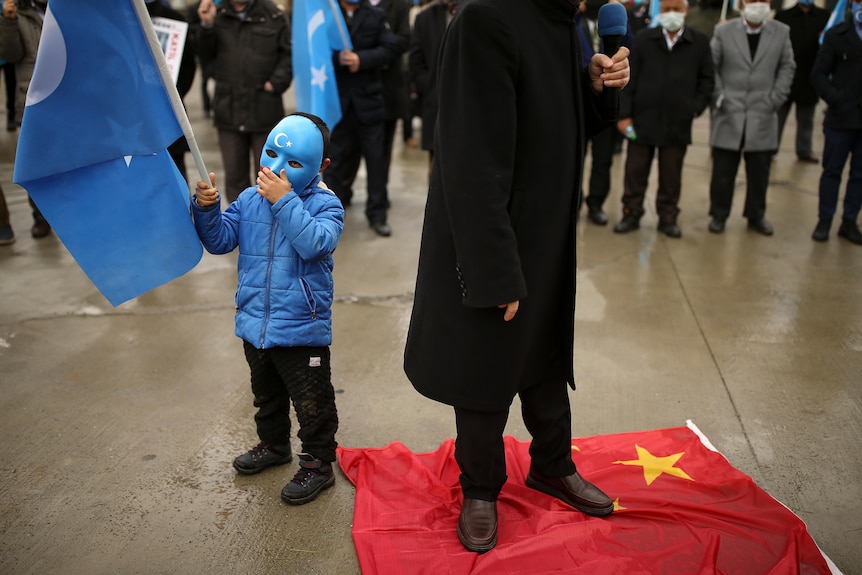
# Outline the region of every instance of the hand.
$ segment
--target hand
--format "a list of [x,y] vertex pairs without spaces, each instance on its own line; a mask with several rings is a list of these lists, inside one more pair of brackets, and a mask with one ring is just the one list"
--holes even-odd
[[214,22],[216,15],[216,8],[212,0],[201,0],[198,9],[198,14],[202,23],[207,26],[211,26]]
[[616,54],[611,58],[603,54],[598,53],[593,56],[590,62],[589,69],[589,73],[592,89],[596,94],[600,94],[605,86],[611,88],[624,88],[629,82],[630,73],[628,57],[630,53],[629,49],[625,47],[620,47]]
[[264,85],[264,91],[269,92],[275,92],[275,91],[274,87],[270,81],[266,81]]
[[513,302],[499,305],[498,308],[505,309],[504,317],[504,321],[508,322],[514,318],[519,308],[519,301],[515,301]]
[[339,54],[339,60],[340,64],[347,67],[352,74],[359,70],[360,62],[358,54],[352,50],[344,49]]
[[8,19],[15,19],[17,16],[17,9],[15,4],[15,0],[3,0],[2,10],[3,16]]
[[263,167],[258,173],[257,181],[258,189],[258,193],[265,198],[273,205],[284,196],[292,191],[291,185],[286,176],[286,172],[283,168],[278,176],[269,168]]
[[210,185],[199,179],[196,185],[196,202],[199,207],[206,207],[214,204],[219,201],[219,194],[216,188],[215,173],[209,173]]
[[626,135],[626,129],[633,124],[632,118],[626,118],[618,121],[617,124],[617,128],[620,134]]

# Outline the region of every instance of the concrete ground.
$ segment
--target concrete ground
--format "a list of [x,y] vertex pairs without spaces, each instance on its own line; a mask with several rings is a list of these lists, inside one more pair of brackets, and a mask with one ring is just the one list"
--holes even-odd
[[[0,573],[354,574],[359,571],[351,536],[354,489],[340,472],[336,485],[311,505],[290,508],[279,500],[280,489],[293,475],[295,464],[249,477],[237,476],[229,462],[256,442],[247,367],[232,327],[236,255],[207,256],[186,276],[114,309],[99,294],[55,236],[35,241],[28,232],[31,221],[24,191],[11,183],[16,134],[1,132],[0,173],[18,240],[0,251]],[[679,241],[655,234],[655,208],[650,204],[639,231],[624,236],[586,222],[578,228],[579,275],[573,437],[679,426],[691,418],[730,462],[805,520],[815,540],[846,574],[862,573],[862,297],[862,248],[834,236],[822,245],[809,239],[816,220],[818,166],[795,162],[792,119],[773,169],[768,215],[777,232],[767,239],[747,230],[741,212],[744,184],[740,178],[734,210],[724,235],[708,234],[708,119],[701,118],[686,159]],[[390,185],[392,238],[378,238],[363,218],[364,177],[359,177],[356,206],[347,213],[344,237],[336,253],[333,370],[341,423],[338,440],[347,447],[383,446],[397,439],[416,452],[432,450],[455,432],[451,411],[416,394],[401,371],[402,353],[409,318],[426,188],[426,154],[399,144],[394,153]],[[214,131],[202,116],[197,85],[186,103],[209,170],[223,175]],[[607,209],[613,226],[619,218],[623,156],[616,157]],[[506,431],[521,439],[529,438],[518,416],[513,416]],[[823,149],[818,128],[816,150]]]

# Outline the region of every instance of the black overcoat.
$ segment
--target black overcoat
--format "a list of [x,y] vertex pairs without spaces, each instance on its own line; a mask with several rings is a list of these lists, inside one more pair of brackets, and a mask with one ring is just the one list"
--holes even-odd
[[441,1],[428,6],[418,14],[414,23],[408,65],[411,80],[415,85],[421,101],[421,117],[422,123],[421,144],[423,150],[433,150],[433,137],[438,105],[437,96],[437,70],[439,49],[446,29],[448,7]]
[[[446,404],[483,411],[507,410],[516,392],[550,377],[573,385],[573,335],[575,300],[575,231],[578,192],[583,163],[585,136],[609,125],[599,117],[597,98],[592,93],[582,61],[572,5],[566,0],[474,0],[463,5],[448,28],[442,44],[438,79],[439,103],[435,156],[425,213],[414,305],[405,352],[405,372],[418,392]],[[499,305],[520,300],[520,309],[512,321],[505,322]]]
[[817,93],[810,81],[810,77],[820,44],[820,36],[827,23],[831,12],[817,6],[811,6],[806,14],[798,4],[790,8],[777,12],[774,19],[790,26],[790,38],[793,49],[796,69],[790,94],[787,100],[804,105],[813,105],[817,103],[818,97]]
[[632,118],[638,142],[648,145],[685,147],[691,144],[691,128],[694,118],[702,113],[710,103],[715,83],[713,60],[708,37],[699,31],[685,27],[671,52],[668,48],[662,29],[658,27],[642,29],[636,36],[630,59],[631,77],[629,84],[620,94],[620,118]]
[[846,21],[827,31],[813,68],[811,80],[820,96],[828,105],[823,123],[826,128],[845,130],[862,130],[862,40],[856,32],[853,21]]

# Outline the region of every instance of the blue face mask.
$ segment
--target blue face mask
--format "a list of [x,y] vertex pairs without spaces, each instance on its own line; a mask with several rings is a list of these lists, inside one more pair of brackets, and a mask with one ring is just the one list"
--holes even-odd
[[862,4],[858,3],[853,3],[851,6],[851,13],[853,19],[857,25],[862,24]]
[[799,2],[798,3],[803,6],[811,6],[815,3],[814,2],[813,0],[799,0]]
[[[296,115],[290,115],[281,120],[269,134],[260,159],[261,167],[267,167],[278,175],[283,168],[294,191],[299,192],[307,186],[319,172],[323,158],[323,139],[320,129],[307,117]],[[294,166],[289,165],[294,162]]]

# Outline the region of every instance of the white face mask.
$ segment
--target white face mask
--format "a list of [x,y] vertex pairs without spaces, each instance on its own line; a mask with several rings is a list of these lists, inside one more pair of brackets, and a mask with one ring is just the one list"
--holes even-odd
[[676,32],[683,26],[685,19],[685,14],[681,12],[665,12],[659,14],[659,23],[663,28],[669,32]]
[[771,12],[771,7],[769,3],[763,2],[753,2],[744,6],[743,13],[744,18],[752,25],[757,26],[763,22]]

